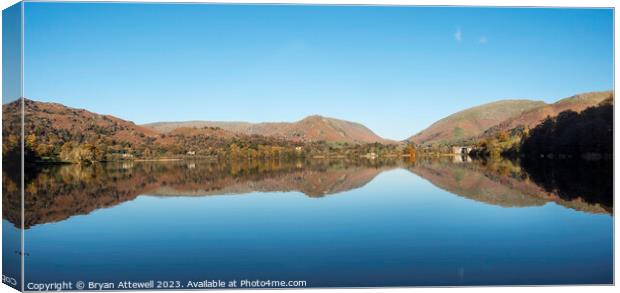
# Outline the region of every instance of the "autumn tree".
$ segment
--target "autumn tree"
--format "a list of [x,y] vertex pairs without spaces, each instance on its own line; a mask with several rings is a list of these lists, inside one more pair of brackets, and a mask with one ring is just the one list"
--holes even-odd
[[415,147],[411,145],[407,145],[407,146],[405,150],[406,155],[408,155],[410,161],[415,161],[416,157],[416,151]]

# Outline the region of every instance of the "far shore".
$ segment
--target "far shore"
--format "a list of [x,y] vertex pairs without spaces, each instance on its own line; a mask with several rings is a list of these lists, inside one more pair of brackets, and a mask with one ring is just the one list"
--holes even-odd
[[139,159],[129,160],[130,161],[139,162],[143,162],[160,161],[181,161],[186,159],[184,158],[156,158],[152,159]]

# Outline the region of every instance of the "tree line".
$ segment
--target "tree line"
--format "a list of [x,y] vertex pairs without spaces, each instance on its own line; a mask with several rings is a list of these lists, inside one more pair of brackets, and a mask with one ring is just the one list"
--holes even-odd
[[[108,135],[89,131],[75,133],[45,125],[44,121],[33,120],[25,125],[26,131],[24,139],[24,158],[27,163],[85,163],[141,159],[176,158],[210,158],[231,160],[246,159],[283,159],[325,157],[338,157],[357,158],[365,156],[384,157],[405,155],[415,159],[416,151],[413,145],[370,143],[353,143],[320,141],[302,142],[257,135],[236,135],[232,137],[221,137],[212,133],[222,129],[210,129],[200,132],[185,134],[176,133],[160,135],[153,137],[135,134],[134,142],[114,138],[113,133]],[[6,128],[3,144],[3,157],[7,160],[19,161],[21,146],[20,134],[10,131],[19,127]]]
[[556,156],[565,157],[580,157],[592,159],[599,158],[608,157],[613,154],[613,101],[609,99],[595,107],[591,107],[579,113],[570,110],[562,112],[557,116],[552,118],[548,117],[541,123],[531,130],[528,136],[525,136],[521,142],[520,153],[528,155],[532,157],[552,157]]
[[608,159],[613,155],[613,97],[609,97],[598,105],[586,109],[579,113],[571,110],[564,111],[553,117],[548,117],[535,127],[530,129],[524,126],[520,126],[509,131],[502,131],[478,141],[471,155],[478,157],[504,157],[515,158],[519,157],[528,159],[543,158],[561,158]]

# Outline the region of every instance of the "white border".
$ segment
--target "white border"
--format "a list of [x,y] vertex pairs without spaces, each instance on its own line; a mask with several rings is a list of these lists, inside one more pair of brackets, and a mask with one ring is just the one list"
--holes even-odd
[[[122,2],[183,3],[231,3],[293,4],[360,5],[411,5],[434,6],[483,6],[508,7],[616,7],[616,1],[610,0],[592,0],[588,1],[578,0],[540,0],[536,1],[528,0],[519,1],[513,0],[444,0],[440,1],[420,0],[299,0],[270,0],[266,1],[254,0],[221,0],[217,1],[181,0],[155,1],[151,0],[127,0]],[[468,287],[448,288],[444,287],[385,288],[359,289],[285,289],[287,291],[266,289],[260,292],[356,292],[360,291],[371,292],[409,292],[413,291],[424,292],[452,292],[456,291],[463,292],[519,292],[526,290],[533,292],[581,292],[585,290],[600,292],[615,292],[614,286],[550,286],[532,287]],[[615,22],[615,10],[614,12],[614,62],[618,47],[616,43],[616,33],[619,25]],[[13,0],[0,0],[0,8],[4,9],[18,2]],[[618,244],[614,237],[614,281],[618,266],[615,254]],[[65,0],[57,2],[121,2],[115,1]],[[618,153],[620,139],[614,136],[614,152]],[[615,79],[618,75],[617,69],[614,64],[614,90],[615,88]],[[619,122],[614,120],[614,128],[618,130]],[[23,90],[23,57],[22,59],[22,94]],[[48,2],[50,1],[25,0],[29,2]],[[614,214],[614,235],[617,228]],[[614,182],[618,182],[616,173],[614,172]],[[618,187],[614,183],[614,196]],[[187,292],[187,289],[182,291],[165,291],[168,292]],[[619,163],[614,161],[614,171]],[[0,286],[4,289],[9,287],[4,284]],[[221,292],[225,290],[210,290],[208,291]],[[616,106],[613,117],[618,111]],[[143,292],[158,292],[156,291],[139,291]],[[1,51],[1,38],[0,40],[0,53]],[[0,81],[2,74],[0,70]]]

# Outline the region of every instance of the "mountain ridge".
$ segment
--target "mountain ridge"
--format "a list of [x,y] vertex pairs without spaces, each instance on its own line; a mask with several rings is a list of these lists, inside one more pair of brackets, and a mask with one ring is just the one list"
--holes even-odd
[[287,140],[303,142],[308,142],[324,140],[325,141],[334,141],[350,143],[395,143],[395,141],[389,140],[381,137],[367,127],[360,123],[334,118],[314,114],[294,122],[261,122],[257,123],[243,122],[238,121],[234,122],[210,121],[202,120],[171,122],[158,122],[145,124],[141,125],[161,133],[169,133],[179,128],[192,127],[198,128],[207,127],[218,127],[228,131],[250,135],[260,135],[279,138]]
[[537,125],[548,116],[556,116],[561,112],[568,110],[579,112],[589,107],[595,106],[605,99],[613,95],[613,90],[582,93],[563,98],[551,103],[546,103],[542,101],[523,99],[508,99],[491,102],[462,110],[438,120],[425,129],[410,137],[406,141],[422,145],[444,144],[451,145],[462,143],[467,144],[472,143],[477,139],[494,135],[502,131],[507,131],[522,126],[531,128]]
[[544,102],[524,99],[506,99],[480,105],[465,109],[447,116],[438,120],[425,129],[410,137],[406,140],[420,145],[426,145],[434,143],[444,143],[449,144],[477,136],[489,128],[500,123],[508,118],[519,114],[530,109],[544,105]]
[[[268,122],[254,123],[237,121],[233,122],[207,121],[156,122],[142,125],[110,115],[103,115],[83,109],[69,107],[55,102],[41,102],[24,98],[25,112],[25,132],[37,135],[37,142],[40,153],[59,153],[59,143],[70,141],[81,143],[86,142],[94,144],[107,137],[103,143],[119,151],[124,147],[148,146],[155,142],[164,147],[197,142],[202,142],[201,146],[210,146],[214,144],[203,144],[207,140],[220,140],[215,145],[224,143],[223,139],[244,140],[268,139],[277,140],[272,142],[281,145],[286,141],[294,143],[331,142],[354,144],[364,144],[373,143],[390,144],[413,143],[424,146],[468,143],[522,126],[532,128],[549,116],[553,117],[563,111],[570,110],[578,112],[595,105],[608,98],[613,98],[613,90],[582,93],[561,99],[553,103],[523,99],[509,99],[496,101],[462,110],[438,120],[425,129],[403,141],[396,141],[382,138],[363,124],[319,115],[311,115],[295,122]],[[11,134],[13,130],[9,126],[20,122],[16,114],[19,109],[19,102],[13,102],[3,105],[3,121],[5,134]]]
[[[358,123],[315,115],[307,117],[295,123],[282,123],[244,124],[231,131],[215,126],[189,127],[174,127],[166,133],[109,115],[103,115],[84,109],[74,108],[57,103],[41,102],[24,98],[22,107],[22,99],[3,105],[3,154],[17,162],[21,154],[20,131],[22,123],[22,110],[25,115],[23,125],[24,159],[30,163],[43,162],[61,162],[82,163],[136,159],[177,158],[183,156],[191,156],[216,158],[259,158],[317,156],[361,156],[392,142],[381,138],[369,129]],[[385,150],[397,154],[396,148],[389,146]],[[222,122],[218,125],[225,126],[230,124]],[[370,145],[376,142],[382,145]]]
[[496,134],[502,131],[508,131],[517,127],[533,128],[547,117],[554,117],[564,111],[571,110],[576,112],[580,112],[586,109],[586,108],[596,106],[608,98],[613,98],[613,91],[597,91],[578,94],[561,99],[553,103],[527,111],[518,116],[510,118],[497,125],[486,130],[481,136],[484,137],[488,137]]

